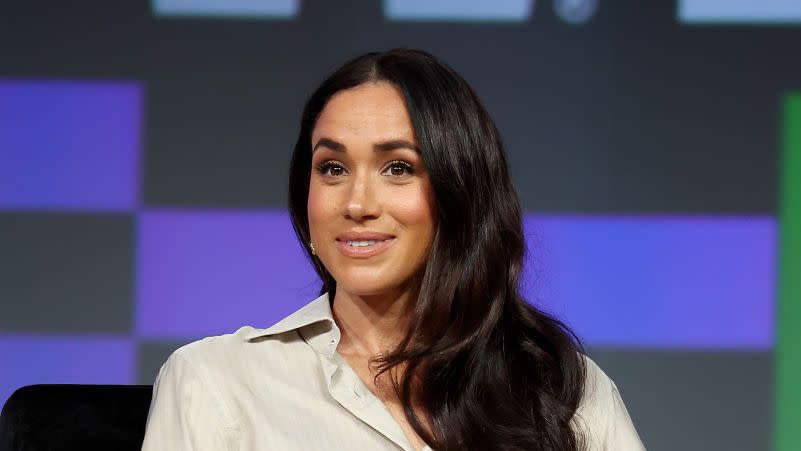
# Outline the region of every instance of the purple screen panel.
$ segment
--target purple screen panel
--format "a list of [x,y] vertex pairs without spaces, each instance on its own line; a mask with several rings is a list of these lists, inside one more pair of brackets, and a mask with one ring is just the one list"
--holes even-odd
[[[526,220],[529,254],[524,289],[528,297],[567,321],[589,345],[602,346],[713,349],[767,349],[772,345],[774,289],[775,223],[771,218],[528,216]],[[294,238],[286,212],[205,212],[151,211],[141,214],[139,228],[137,332],[147,338],[188,338],[232,332],[242,325],[269,326],[316,296],[317,280]]]
[[527,287],[529,295],[568,322],[590,345],[623,347],[769,349],[773,342],[776,241],[775,219],[766,217],[564,217],[535,215],[526,217],[526,229],[529,239],[529,271]]
[[139,83],[124,82],[35,81],[0,80],[0,208],[30,209],[127,210],[137,206],[143,89]]
[[312,268],[305,258],[292,230],[288,214],[284,212],[224,212],[158,211],[152,210],[141,213],[139,219],[136,329],[139,336],[150,338],[193,338],[232,332],[244,325],[267,327],[316,297],[319,284]]
[[113,337],[85,337],[63,336],[58,337],[24,336],[0,336],[0,360],[2,367],[0,374],[0,406],[19,387],[35,384],[133,384],[135,376],[135,346],[132,340]]

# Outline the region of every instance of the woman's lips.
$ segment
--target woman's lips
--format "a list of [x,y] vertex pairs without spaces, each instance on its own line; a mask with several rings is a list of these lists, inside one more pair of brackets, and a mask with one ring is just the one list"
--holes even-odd
[[378,254],[384,251],[396,240],[393,237],[381,240],[369,240],[367,239],[347,241],[337,239],[336,242],[337,247],[342,254],[348,257],[359,258],[367,258]]

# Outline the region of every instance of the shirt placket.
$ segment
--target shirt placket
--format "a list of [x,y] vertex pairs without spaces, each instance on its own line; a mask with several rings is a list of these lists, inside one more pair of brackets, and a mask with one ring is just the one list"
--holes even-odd
[[[367,389],[349,365],[339,356],[335,354],[319,354],[320,359],[324,372],[329,392],[337,402],[362,421],[386,437],[400,448],[406,451],[413,451],[400,426],[381,401]],[[332,344],[336,345],[335,339]]]

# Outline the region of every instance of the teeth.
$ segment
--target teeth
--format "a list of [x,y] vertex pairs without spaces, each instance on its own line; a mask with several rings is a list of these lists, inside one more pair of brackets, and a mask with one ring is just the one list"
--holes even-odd
[[357,247],[362,247],[378,243],[379,241],[372,240],[370,241],[347,241],[347,245]]

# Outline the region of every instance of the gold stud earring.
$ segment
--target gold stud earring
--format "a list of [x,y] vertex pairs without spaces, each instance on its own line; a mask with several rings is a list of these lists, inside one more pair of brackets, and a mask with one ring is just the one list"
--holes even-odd
[[317,255],[316,252],[313,242],[309,242],[309,245],[312,255]]

